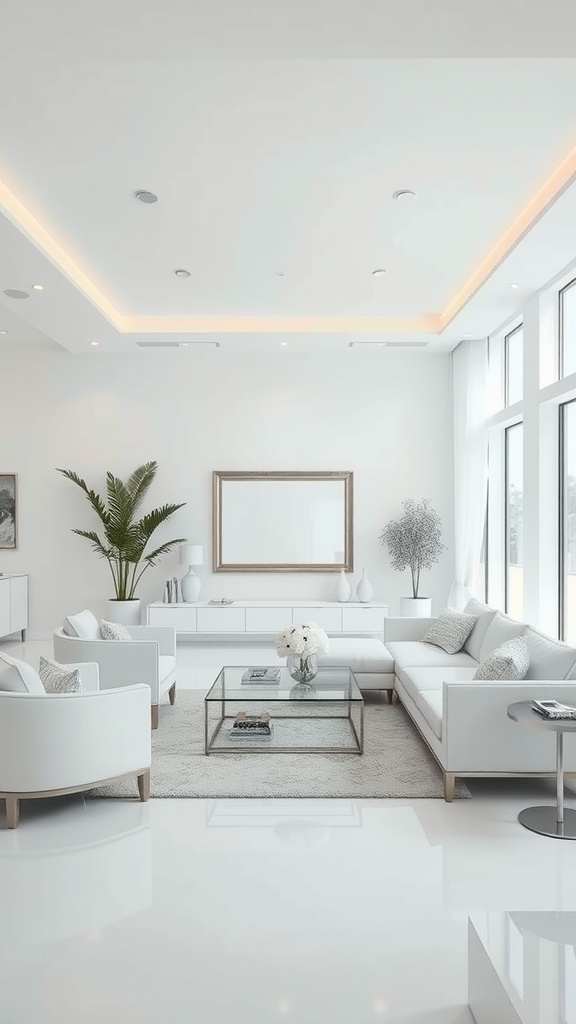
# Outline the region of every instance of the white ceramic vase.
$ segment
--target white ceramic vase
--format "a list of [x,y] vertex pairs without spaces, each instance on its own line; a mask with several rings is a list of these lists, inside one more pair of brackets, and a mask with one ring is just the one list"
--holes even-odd
[[349,601],[352,593],[352,587],[347,577],[346,577],[344,569],[340,569],[335,591],[336,600],[339,602],[344,603]]
[[110,599],[108,602],[108,617],[110,621],[127,626],[136,625],[140,625],[141,621],[141,604],[140,599],[136,599],[125,601]]
[[201,589],[201,580],[194,572],[191,566],[189,572],[182,578],[180,582],[181,598],[184,603],[194,603],[198,601]]
[[430,617],[432,613],[431,606],[431,598],[400,598],[400,615],[406,617]]
[[374,593],[372,585],[366,575],[366,570],[364,569],[360,580],[357,586],[356,592],[358,601],[362,603],[369,603],[373,598]]

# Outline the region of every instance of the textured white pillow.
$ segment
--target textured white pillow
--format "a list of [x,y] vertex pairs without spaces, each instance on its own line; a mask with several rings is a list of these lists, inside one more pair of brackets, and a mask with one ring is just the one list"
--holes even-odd
[[477,620],[477,616],[463,612],[459,612],[451,608],[446,608],[429,628],[423,638],[423,642],[429,643],[439,647],[449,654],[455,654],[462,649]]
[[98,621],[90,610],[84,609],[83,611],[66,617],[63,626],[63,632],[70,636],[85,639],[100,639],[100,630]]
[[100,629],[101,635],[104,640],[123,641],[127,641],[132,640],[131,635],[124,625],[111,622],[107,620],[101,620],[100,625]]
[[33,667],[27,663],[0,652],[0,692],[14,692],[36,694],[43,694],[45,690],[37,673]]
[[506,642],[489,653],[485,659],[480,665],[474,676],[474,680],[516,680],[525,678],[530,664],[527,639],[524,634]]
[[80,675],[77,668],[72,669],[68,666],[62,665],[54,661],[41,656],[39,666],[39,672],[40,678],[45,688],[46,693],[79,693],[84,692],[80,679]]

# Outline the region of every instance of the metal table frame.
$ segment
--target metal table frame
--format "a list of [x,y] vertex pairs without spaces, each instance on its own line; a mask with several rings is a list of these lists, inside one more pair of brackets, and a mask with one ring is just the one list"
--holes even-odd
[[511,704],[507,710],[508,717],[521,724],[556,732],[556,805],[542,805],[526,808],[519,813],[518,820],[527,829],[549,837],[567,839],[576,839],[576,810],[564,806],[564,733],[569,732],[576,732],[576,720],[566,719],[545,719],[532,709],[529,700]]

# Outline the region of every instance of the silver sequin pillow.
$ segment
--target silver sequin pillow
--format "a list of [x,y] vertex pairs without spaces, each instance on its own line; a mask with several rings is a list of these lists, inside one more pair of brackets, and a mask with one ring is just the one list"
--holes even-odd
[[474,676],[474,680],[516,680],[525,678],[530,664],[527,637],[522,634],[517,637],[507,641],[489,653],[479,667]]
[[454,654],[460,651],[466,642],[477,620],[478,616],[448,608],[440,614],[435,622],[427,631],[422,641],[439,647],[449,654]]
[[132,640],[131,635],[124,625],[104,620],[102,620],[100,624],[100,630],[103,640],[126,641]]
[[39,664],[39,675],[45,689],[46,693],[79,693],[84,692],[78,669],[71,669],[70,666],[62,665],[54,661],[41,656]]

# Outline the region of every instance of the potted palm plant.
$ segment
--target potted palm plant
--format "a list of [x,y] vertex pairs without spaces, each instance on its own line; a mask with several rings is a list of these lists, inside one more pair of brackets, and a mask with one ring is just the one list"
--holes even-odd
[[113,580],[115,597],[109,600],[109,615],[113,621],[131,625],[140,623],[140,601],[134,594],[145,571],[156,564],[162,556],[175,546],[184,542],[185,537],[167,541],[152,550],[145,550],[156,530],[185,504],[166,504],[138,518],[139,511],[157,472],[157,463],[152,461],[139,466],[125,482],[108,471],[106,475],[106,499],[88,487],[85,481],[73,470],[60,469],[56,470],[80,487],[102,525],[102,536],[95,531],[76,529],[72,531],[90,542],[97,555],[108,562]]
[[441,519],[428,500],[424,499],[419,502],[409,499],[402,503],[403,512],[399,519],[390,521],[385,527],[380,537],[381,543],[388,546],[392,568],[398,572],[410,568],[412,584],[412,596],[400,598],[400,613],[405,616],[422,617],[431,616],[431,598],[420,596],[419,589],[422,570],[431,568],[434,563],[438,562],[445,547],[441,539]]

